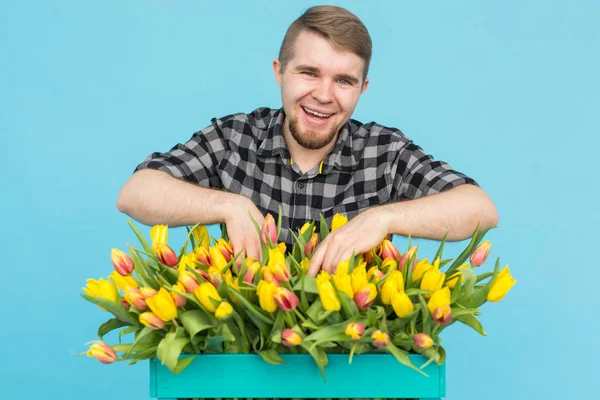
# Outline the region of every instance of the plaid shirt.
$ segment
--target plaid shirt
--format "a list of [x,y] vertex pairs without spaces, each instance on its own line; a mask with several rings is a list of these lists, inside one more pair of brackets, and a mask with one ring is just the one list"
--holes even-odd
[[205,187],[222,189],[249,197],[263,214],[271,213],[277,221],[279,205],[282,207],[282,229],[279,239],[290,245],[293,239],[288,228],[297,231],[305,222],[315,220],[318,228],[319,215],[323,214],[329,225],[336,212],[345,215],[350,219],[370,207],[396,201],[414,199],[441,192],[462,184],[476,184],[474,180],[452,169],[447,163],[435,160],[399,131],[373,123],[363,124],[354,120],[348,121],[341,130],[335,148],[318,166],[303,174],[293,161],[285,144],[283,133],[284,111],[260,108],[249,114],[236,114],[213,120],[211,125],[196,134],[186,143],[177,145],[167,153],[152,153],[136,170],[147,168],[163,171],[179,179]]

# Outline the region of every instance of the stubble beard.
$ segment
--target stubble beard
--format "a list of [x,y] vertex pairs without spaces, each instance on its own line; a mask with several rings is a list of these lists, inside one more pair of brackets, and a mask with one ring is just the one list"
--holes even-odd
[[337,130],[335,126],[324,136],[314,133],[310,131],[306,132],[300,132],[298,125],[297,117],[289,119],[289,129],[290,133],[296,142],[301,146],[307,149],[312,150],[316,150],[321,149],[328,145],[335,137],[337,133]]

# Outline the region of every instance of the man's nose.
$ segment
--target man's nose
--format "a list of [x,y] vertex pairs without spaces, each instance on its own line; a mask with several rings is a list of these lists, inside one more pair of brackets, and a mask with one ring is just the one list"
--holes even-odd
[[325,80],[319,80],[319,81],[313,91],[313,97],[321,103],[328,103],[333,101],[333,83]]

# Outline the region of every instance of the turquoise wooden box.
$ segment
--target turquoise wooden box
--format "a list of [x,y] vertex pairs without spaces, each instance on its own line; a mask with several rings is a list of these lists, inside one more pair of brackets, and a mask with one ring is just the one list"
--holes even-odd
[[[423,369],[430,376],[426,377],[401,364],[392,355],[382,354],[364,354],[353,357],[352,364],[348,364],[348,354],[328,354],[329,363],[325,368],[327,382],[324,382],[321,373],[309,354],[282,354],[285,364],[273,365],[264,362],[260,356],[252,354],[203,354],[196,357],[185,370],[175,376],[155,358],[150,360],[150,397],[164,400],[182,398],[364,398],[394,398],[441,399],[446,393],[445,364],[438,366],[433,362]],[[424,357],[419,355],[410,355],[413,364],[420,366],[428,360]]]

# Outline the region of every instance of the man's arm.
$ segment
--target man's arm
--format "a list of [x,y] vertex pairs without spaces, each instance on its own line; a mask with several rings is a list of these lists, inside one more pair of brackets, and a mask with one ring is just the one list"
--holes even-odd
[[321,267],[330,272],[334,271],[338,263],[351,257],[353,253],[357,254],[364,253],[374,248],[389,234],[440,240],[448,232],[447,241],[458,241],[470,237],[479,222],[481,230],[498,224],[498,215],[495,206],[487,194],[477,186],[467,184],[458,186],[447,191],[417,199],[374,207],[362,213],[328,236],[321,244],[311,260],[309,274],[314,277]]
[[245,255],[260,259],[260,242],[249,214],[262,226],[264,218],[252,201],[243,196],[213,189],[205,188],[182,181],[163,172],[149,169],[145,169],[134,173],[122,188],[117,201],[117,208],[134,219],[147,225],[162,224],[173,226],[220,223],[225,223],[235,252],[246,249]]

